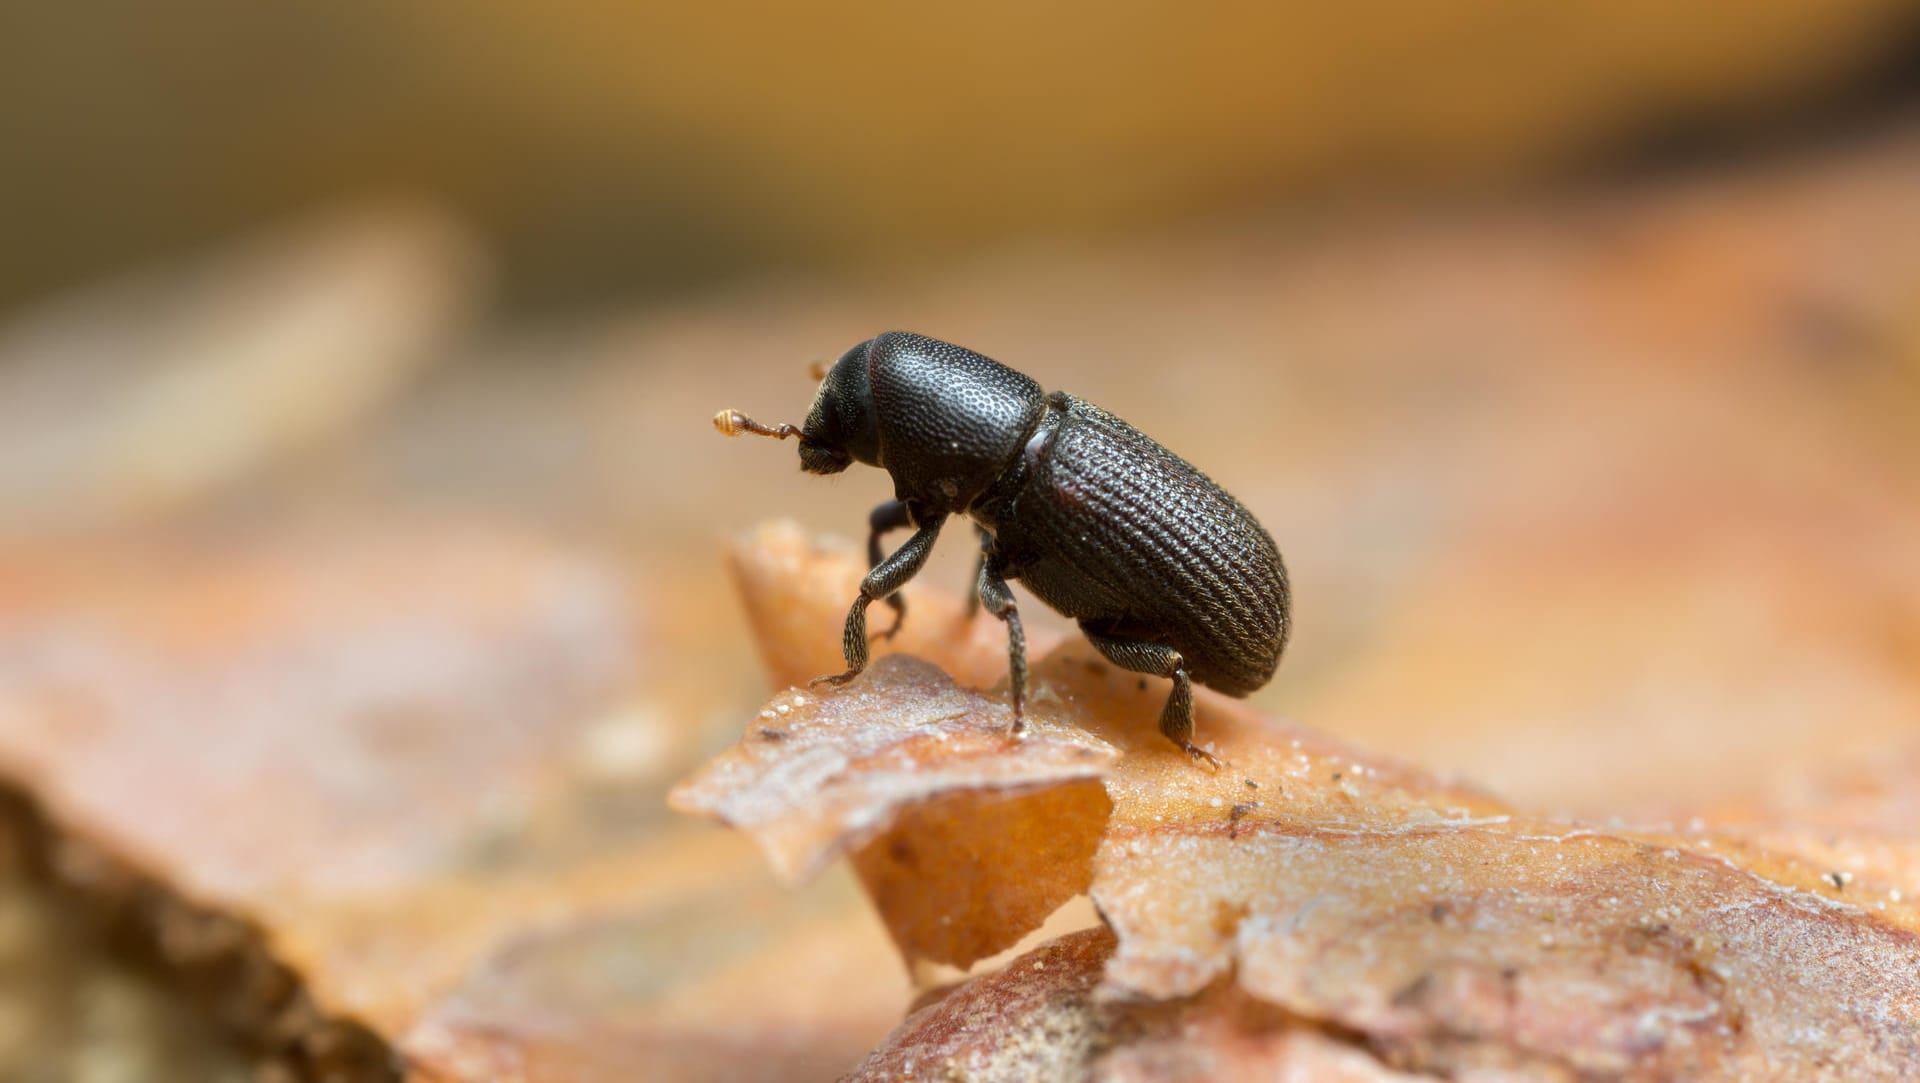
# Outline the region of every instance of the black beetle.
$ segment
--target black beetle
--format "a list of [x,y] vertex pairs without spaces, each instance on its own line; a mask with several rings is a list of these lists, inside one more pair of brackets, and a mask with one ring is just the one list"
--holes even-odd
[[[1014,727],[1021,727],[1026,675],[1024,636],[1008,580],[1016,580],[1078,625],[1101,654],[1124,669],[1174,680],[1159,723],[1164,734],[1195,759],[1218,760],[1193,744],[1193,681],[1241,697],[1268,683],[1290,635],[1289,586],[1280,555],[1269,534],[1243,506],[1199,471],[1121,419],[1065,392],[1046,393],[1030,378],[973,351],[923,336],[892,331],[851,348],[826,372],[803,426],[766,426],[730,409],[714,416],[720,432],[798,438],[802,469],[819,475],[840,472],[856,461],[888,470],[897,498],[875,508],[870,517],[869,571],[847,617],[843,645],[848,671],[816,680],[844,685],[868,664],[866,608],[882,599],[896,610],[895,634],[906,611],[897,590],[921,570],[948,515],[966,514],[976,522],[983,544],[969,614],[981,604],[1008,625]],[[917,532],[884,560],[879,539],[889,530],[912,526]]]

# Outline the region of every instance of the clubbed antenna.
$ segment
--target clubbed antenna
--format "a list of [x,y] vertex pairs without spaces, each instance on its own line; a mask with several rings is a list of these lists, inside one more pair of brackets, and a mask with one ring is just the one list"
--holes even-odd
[[803,436],[801,429],[789,424],[766,426],[737,411],[723,410],[713,416],[714,427],[723,434],[730,437],[738,435],[744,432],[781,439]]

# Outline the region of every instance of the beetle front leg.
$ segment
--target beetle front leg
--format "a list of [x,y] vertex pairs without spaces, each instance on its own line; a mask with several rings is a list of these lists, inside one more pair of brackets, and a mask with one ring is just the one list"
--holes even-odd
[[1024,728],[1023,710],[1027,679],[1024,632],[1012,593],[999,568],[983,559],[978,577],[975,598],[991,614],[1006,623],[1009,636],[1009,671],[1013,716],[1012,733],[1019,734]]
[[1129,671],[1173,679],[1173,688],[1162,710],[1160,721],[1161,733],[1196,761],[1205,761],[1217,770],[1221,765],[1217,758],[1192,743],[1194,724],[1194,700],[1191,680],[1185,669],[1182,655],[1169,645],[1149,641],[1121,639],[1105,635],[1082,622],[1081,627],[1091,643],[1113,663]]
[[843,653],[849,668],[843,673],[814,679],[809,685],[822,684],[843,685],[857,676],[866,668],[869,658],[866,624],[866,609],[873,601],[886,598],[899,589],[924,567],[944,520],[944,516],[925,524],[897,550],[887,557],[862,580],[859,596],[850,608],[843,634]]
[[[868,548],[870,571],[878,567],[883,559],[881,540],[883,535],[892,530],[913,526],[911,516],[903,501],[891,500],[876,506],[870,514]],[[897,592],[886,596],[885,601],[894,612],[895,618],[891,628],[877,636],[881,641],[890,640],[899,632],[904,620],[906,607],[904,597]]]

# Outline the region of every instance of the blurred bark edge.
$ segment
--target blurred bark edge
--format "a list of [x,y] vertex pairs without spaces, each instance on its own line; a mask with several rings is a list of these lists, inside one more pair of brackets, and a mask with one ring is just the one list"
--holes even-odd
[[478,313],[490,275],[478,242],[467,228],[431,205],[391,203],[348,207],[312,216],[189,259],[119,276],[21,313],[0,328],[0,535],[119,526],[186,510],[318,448],[335,447],[411,385],[428,365],[443,358]]
[[[593,895],[566,871],[562,838],[587,846],[576,808],[588,746],[617,729],[631,748],[658,747],[656,712],[634,698],[643,631],[627,582],[604,563],[522,529],[476,522],[416,521],[296,530],[279,527],[192,537],[151,533],[80,545],[14,544],[0,556],[0,775],[41,810],[43,873],[108,920],[106,933],[153,953],[183,994],[202,997],[217,1019],[264,1059],[311,1079],[388,1079],[395,1069],[387,1046],[437,993],[449,990],[479,950],[557,902],[585,907]],[[644,854],[613,890],[644,896],[650,885]]]

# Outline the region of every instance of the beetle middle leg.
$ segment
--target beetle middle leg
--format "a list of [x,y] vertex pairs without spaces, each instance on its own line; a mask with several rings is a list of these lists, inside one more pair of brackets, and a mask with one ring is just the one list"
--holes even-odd
[[[877,568],[883,560],[881,541],[884,534],[892,530],[905,528],[914,525],[905,503],[898,500],[890,500],[875,507],[870,514],[869,521],[870,530],[868,542],[869,570]],[[894,612],[894,622],[887,631],[878,635],[881,640],[890,640],[899,632],[904,621],[906,606],[904,597],[896,591],[883,599]]]
[[1001,569],[982,557],[974,599],[1007,625],[1009,636],[1009,672],[1013,715],[1012,732],[1018,735],[1024,728],[1023,714],[1027,675],[1024,631],[1013,596]]
[[977,558],[973,578],[976,588],[969,593],[962,622],[965,625],[970,625],[980,609],[982,596],[978,585],[985,574],[992,538],[985,529],[976,526],[980,543],[980,551]]
[[942,516],[920,527],[901,547],[874,567],[861,582],[860,592],[849,611],[843,634],[843,653],[849,668],[843,673],[816,678],[810,684],[843,685],[857,676],[866,668],[869,658],[866,609],[873,601],[883,599],[894,593],[924,567],[944,521]]
[[1161,712],[1160,729],[1164,735],[1196,761],[1204,760],[1217,770],[1221,765],[1217,758],[1192,743],[1194,723],[1194,703],[1191,679],[1186,671],[1182,655],[1170,645],[1143,640],[1116,638],[1102,633],[1083,621],[1080,627],[1094,647],[1116,665],[1129,671],[1173,679],[1173,688]]

